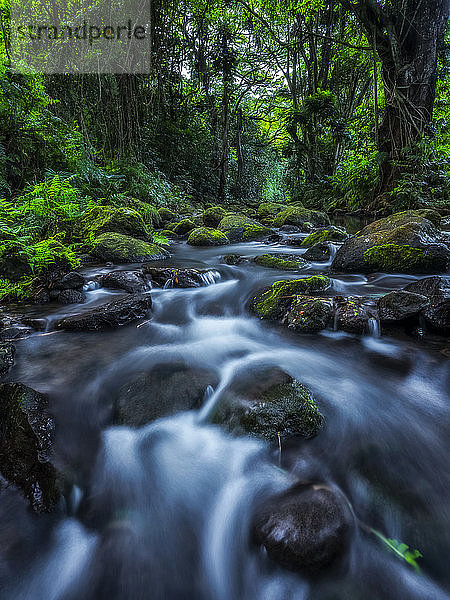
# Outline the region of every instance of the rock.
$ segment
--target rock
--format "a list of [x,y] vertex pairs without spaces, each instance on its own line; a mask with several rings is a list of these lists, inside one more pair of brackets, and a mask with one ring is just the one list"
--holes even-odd
[[308,249],[303,256],[304,259],[309,261],[316,262],[326,262],[330,259],[331,255],[329,244],[324,242],[320,242],[315,244]]
[[450,216],[446,217],[441,219],[441,229],[445,232],[450,232]]
[[224,262],[229,265],[237,265],[243,262],[245,259],[241,256],[237,254],[228,254],[223,257]]
[[274,217],[287,208],[285,204],[270,202],[267,202],[260,204],[257,210],[257,217],[261,219],[270,217]]
[[281,255],[264,254],[255,258],[254,261],[257,264],[264,267],[288,271],[298,271],[302,267],[307,265],[306,261],[299,257],[287,259],[282,258]]
[[304,247],[310,247],[318,243],[323,242],[341,242],[346,240],[349,236],[345,230],[341,228],[332,226],[320,229],[310,234],[303,240],[302,245]]
[[305,239],[304,236],[294,236],[289,238],[287,238],[285,243],[290,246],[298,248],[302,247],[304,239]]
[[169,229],[165,229],[161,231],[161,234],[165,237],[169,239],[177,239],[179,236],[173,231]]
[[206,369],[190,367],[183,363],[157,364],[150,372],[141,374],[138,378],[121,388],[116,406],[115,423],[136,427],[139,427],[160,418],[172,415],[180,411],[197,409],[203,404],[208,386],[217,386],[218,379],[216,374]]
[[187,241],[188,244],[194,246],[216,246],[225,245],[229,243],[228,237],[222,232],[216,229],[208,228],[204,227],[200,227],[193,230],[190,234]]
[[445,334],[450,333],[450,283],[441,277],[429,277],[412,283],[408,285],[404,288],[405,291],[425,296],[429,299],[430,305],[422,311],[424,317],[426,322],[432,329]]
[[69,331],[101,331],[121,326],[143,318],[147,316],[152,304],[151,296],[147,294],[133,294],[94,308],[83,313],[69,316],[57,322],[56,328]]
[[83,304],[86,300],[86,296],[84,292],[78,290],[70,289],[65,289],[60,291],[56,298],[57,302],[65,305],[78,303]]
[[359,335],[363,334],[368,331],[369,327],[368,323],[369,319],[377,317],[375,308],[367,305],[365,298],[355,297],[347,297],[349,298],[335,297],[335,325],[336,329]]
[[253,299],[251,309],[261,318],[265,318],[275,320],[280,320],[287,314],[296,295],[308,295],[314,293],[325,291],[330,285],[330,281],[328,277],[321,275],[317,275],[308,278],[275,282],[270,288],[260,293]]
[[[297,226],[293,225],[284,225],[278,229],[281,231],[279,232],[289,234],[298,233],[302,232],[302,227]],[[302,241],[305,238],[301,238]]]
[[292,225],[302,227],[306,223],[311,223],[316,226],[324,226],[329,225],[330,222],[328,216],[324,213],[295,206],[292,206],[281,212],[275,217],[274,224],[275,227],[281,227],[285,225]]
[[178,235],[185,235],[189,233],[196,228],[196,225],[192,220],[188,219],[183,219],[183,220],[179,222],[174,226],[173,231]]
[[213,206],[204,211],[203,216],[203,222],[206,227],[216,228],[219,224],[222,219],[227,213],[222,207],[218,206]]
[[450,258],[450,251],[444,241],[441,234],[432,221],[424,217],[424,214],[436,221],[433,211],[405,211],[377,221],[367,226],[360,232],[346,241],[338,251],[332,265],[333,270],[340,271],[361,272],[365,273],[378,272],[428,273],[446,271]]
[[323,425],[323,417],[319,411],[309,390],[300,383],[278,368],[258,368],[252,370],[239,378],[224,392],[218,403],[211,420],[216,424],[225,425],[228,430],[238,435],[249,434],[273,442],[278,442],[278,433],[282,439],[297,437],[308,438],[315,437]]
[[14,365],[14,361],[16,350],[14,345],[10,343],[0,343],[0,377],[4,377]]
[[170,287],[175,288],[196,288],[215,283],[215,271],[206,269],[201,270],[193,269],[164,268],[158,267],[152,267],[146,264],[145,271],[151,278],[153,284],[163,287],[169,282]]
[[304,296],[297,296],[292,303],[289,311],[286,316],[284,321],[288,328],[293,329],[300,333],[316,333],[325,329],[333,322],[333,300],[327,299]]
[[353,517],[345,499],[335,491],[322,485],[309,485],[299,484],[289,490],[269,499],[255,514],[252,527],[254,540],[258,545],[264,546],[270,559],[285,568],[305,574],[315,574],[344,557],[348,548],[353,524]]
[[142,272],[143,271],[114,271],[103,275],[99,278],[99,282],[102,287],[109,289],[120,289],[130,293],[137,293],[146,291],[149,287],[147,282]]
[[260,239],[270,234],[271,230],[252,219],[246,216],[237,214],[232,214],[224,217],[220,222],[217,228],[224,233],[230,241],[235,242],[250,241]]
[[137,237],[147,238],[148,234],[148,229],[140,213],[130,208],[120,208],[112,206],[106,206],[96,205],[84,215],[80,223],[81,233],[86,234],[93,235],[97,237],[103,234],[112,232]]
[[20,489],[36,511],[49,511],[54,509],[60,498],[56,472],[50,461],[51,453],[51,441],[54,428],[54,422],[47,412],[48,402],[45,396],[20,383],[2,383],[0,387],[0,471],[3,477]]
[[128,236],[115,233],[106,233],[95,239],[93,246],[92,254],[102,261],[110,261],[116,264],[139,262],[158,260],[168,256],[168,252],[159,246],[142,241]]
[[164,225],[165,224],[175,220],[176,216],[175,213],[169,209],[162,207],[164,208],[161,208],[157,211],[158,217],[159,222]]
[[85,279],[79,272],[72,271],[67,274],[59,281],[55,283],[53,287],[60,290],[67,290],[71,289],[76,290],[81,289],[85,283]]
[[398,290],[390,293],[379,299],[377,303],[378,314],[381,322],[395,322],[404,320],[417,315],[421,310],[425,308],[430,304],[430,300],[426,296],[402,290]]

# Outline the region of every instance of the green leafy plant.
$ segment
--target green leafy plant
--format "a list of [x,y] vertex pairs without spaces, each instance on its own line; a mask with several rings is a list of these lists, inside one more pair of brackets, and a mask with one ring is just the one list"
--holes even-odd
[[381,533],[374,529],[369,530],[391,551],[400,558],[407,562],[418,573],[422,572],[417,562],[417,559],[422,557],[421,551],[414,549],[410,549],[408,545],[402,543],[395,539],[387,538]]

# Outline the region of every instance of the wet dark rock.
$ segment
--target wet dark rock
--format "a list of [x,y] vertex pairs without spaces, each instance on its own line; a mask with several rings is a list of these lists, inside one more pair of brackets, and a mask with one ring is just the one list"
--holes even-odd
[[51,443],[54,426],[53,420],[47,412],[48,404],[47,397],[20,383],[2,383],[0,387],[0,471],[3,477],[20,489],[36,511],[49,511],[54,509],[60,498],[56,472],[50,461],[52,448]]
[[31,331],[31,329],[17,324],[12,324],[11,326],[7,327],[0,332],[0,341],[11,341],[24,336],[28,335]]
[[315,575],[323,569],[331,566],[346,555],[349,545],[353,522],[353,517],[345,499],[338,492],[321,485],[304,485],[300,484],[270,499],[256,512],[253,522],[253,536],[256,544],[264,546],[270,559],[285,568],[302,573]]
[[286,244],[287,245],[298,248],[302,247],[305,237],[303,236],[292,236],[294,237],[287,238],[285,242]]
[[78,290],[72,289],[63,289],[57,296],[56,300],[61,304],[73,304],[78,303],[83,304],[86,300],[86,296],[84,292]]
[[302,228],[298,226],[294,225],[283,225],[279,230],[280,232],[288,234],[299,233],[302,231]]
[[162,287],[167,283],[174,288],[193,288],[205,286],[214,282],[214,271],[206,269],[201,270],[193,269],[165,268],[146,265],[144,270],[150,277],[153,284]]
[[320,242],[313,245],[307,250],[303,256],[305,260],[316,262],[326,262],[330,259],[331,255],[329,244],[325,242]]
[[151,295],[146,294],[133,294],[94,308],[83,313],[68,316],[57,322],[56,328],[69,331],[100,331],[118,327],[146,317],[152,305]]
[[212,416],[212,422],[223,425],[230,431],[238,435],[249,434],[269,441],[276,442],[279,434],[282,439],[297,437],[308,438],[315,437],[323,425],[323,418],[316,405],[312,396],[307,388],[283,371],[277,368],[259,368],[251,370],[237,379],[225,390],[218,403]]
[[297,296],[291,305],[290,309],[286,316],[284,321],[288,328],[292,329],[300,333],[316,333],[325,329],[333,322],[333,299],[328,299],[304,296]]
[[445,334],[450,332],[450,283],[441,277],[429,277],[407,285],[404,289],[409,292],[422,295],[428,298],[430,302],[429,306],[422,311],[424,317],[426,322],[432,329]]
[[120,289],[130,293],[137,293],[146,291],[148,289],[148,285],[142,271],[114,271],[103,275],[99,278],[99,282],[102,287],[109,289]]
[[433,211],[424,210],[422,211],[407,211],[384,218],[369,225],[345,242],[338,251],[332,265],[333,269],[337,271],[370,273],[375,272],[434,273],[447,271],[450,260],[450,251],[440,231],[435,224],[440,216]]
[[72,271],[64,276],[62,279],[54,284],[54,288],[61,290],[68,290],[72,289],[77,290],[81,289],[85,283],[85,279],[79,272]]
[[426,296],[403,290],[398,290],[390,293],[378,300],[377,305],[379,318],[383,322],[395,322],[405,320],[416,315],[430,304],[430,300]]
[[228,265],[237,265],[243,262],[245,259],[241,256],[237,254],[228,254],[223,257],[223,261]]
[[369,327],[368,323],[369,319],[377,317],[376,309],[368,304],[364,298],[356,297],[347,297],[349,298],[335,297],[335,325],[336,329],[360,335],[368,332]]
[[0,377],[5,377],[14,364],[14,361],[16,350],[14,345],[10,343],[0,343]]
[[115,423],[138,427],[160,418],[172,415],[180,411],[197,409],[203,404],[208,386],[217,386],[218,379],[215,373],[206,369],[188,366],[183,363],[158,364],[147,373],[143,373],[120,390],[115,412]]

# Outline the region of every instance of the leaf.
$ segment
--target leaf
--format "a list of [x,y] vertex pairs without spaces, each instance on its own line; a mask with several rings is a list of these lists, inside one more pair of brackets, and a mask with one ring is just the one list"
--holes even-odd
[[412,566],[417,573],[421,573],[421,570],[417,562],[417,559],[423,556],[419,550],[415,549],[410,549],[408,545],[397,540],[392,538],[386,538],[383,534],[376,530],[372,529],[370,531],[380,540],[393,552]]

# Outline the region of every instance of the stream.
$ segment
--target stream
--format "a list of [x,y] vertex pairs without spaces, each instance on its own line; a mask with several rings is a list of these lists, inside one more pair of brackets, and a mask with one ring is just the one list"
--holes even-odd
[[[0,508],[0,531],[12,526],[19,537],[13,569],[0,567],[0,600],[368,600],[442,600],[450,598],[450,406],[448,394],[450,379],[444,339],[425,334],[417,339],[405,336],[380,337],[376,322],[365,337],[329,330],[317,335],[299,335],[250,315],[246,305],[253,293],[275,281],[329,271],[329,264],[314,264],[295,274],[263,268],[249,262],[234,266],[223,264],[223,254],[234,253],[249,257],[268,252],[268,245],[256,242],[216,248],[195,248],[176,242],[172,244],[173,257],[154,265],[214,269],[203,287],[188,289],[152,289],[153,309],[150,320],[102,333],[53,332],[52,322],[71,312],[79,312],[124,294],[90,286],[87,304],[64,307],[29,307],[29,313],[46,319],[46,330],[17,342],[17,361],[8,378],[48,394],[56,425],[55,460],[72,482],[64,511],[57,515],[34,516],[14,496]],[[280,568],[248,540],[255,505],[300,481],[320,481],[344,493],[362,527],[355,529],[345,566],[310,580]],[[249,437],[234,437],[207,421],[224,388],[239,375],[260,367],[279,367],[310,388],[327,423],[315,439],[289,441],[280,452],[276,441],[271,445]],[[216,372],[219,384],[206,389],[202,408],[159,419],[139,429],[111,425],[112,404],[119,388],[156,365],[178,362]],[[414,275],[332,275],[332,295],[379,295],[405,286]],[[421,573],[417,573],[366,530],[370,527],[421,551]],[[301,254],[305,251],[272,243],[270,252]],[[98,274],[100,268],[88,267],[83,274]]]

